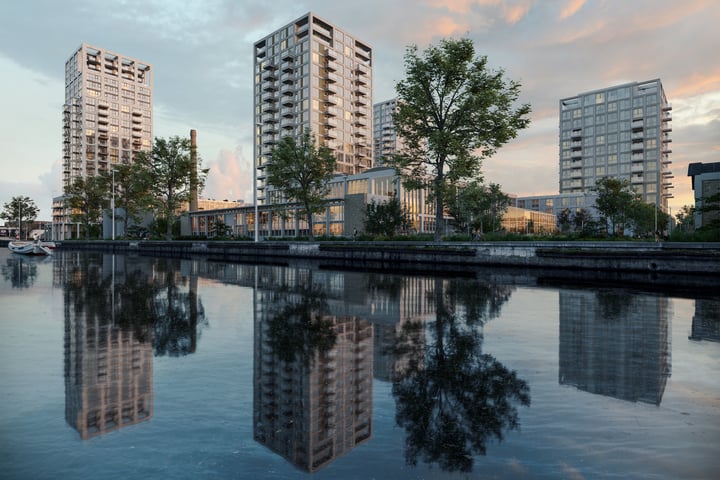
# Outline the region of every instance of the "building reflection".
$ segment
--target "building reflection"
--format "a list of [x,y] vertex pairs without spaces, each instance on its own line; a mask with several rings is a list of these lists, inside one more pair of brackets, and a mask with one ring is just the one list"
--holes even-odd
[[188,273],[188,265],[176,260],[156,259],[151,262],[109,254],[79,254],[64,252],[54,262],[54,282],[63,287],[65,312],[65,384],[66,402],[65,415],[67,423],[79,432],[81,438],[87,439],[148,420],[153,416],[153,355],[179,356],[194,352],[201,327],[207,323],[201,301],[197,295],[197,277]]
[[720,342],[720,301],[707,299],[695,299],[695,313],[692,320],[692,332],[689,339],[696,341],[707,341]]
[[642,402],[659,405],[663,396],[667,380],[671,373],[671,364],[669,330],[669,299],[660,296],[640,295],[617,289],[585,290],[561,289],[559,293],[560,318],[559,323],[559,384],[574,386],[580,390],[633,402]]

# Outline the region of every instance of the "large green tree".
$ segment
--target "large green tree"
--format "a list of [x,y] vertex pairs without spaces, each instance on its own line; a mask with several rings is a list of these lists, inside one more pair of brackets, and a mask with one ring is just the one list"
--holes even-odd
[[11,222],[16,222],[18,229],[18,235],[23,238],[22,226],[23,222],[30,223],[34,221],[37,217],[39,210],[32,199],[26,196],[15,196],[8,202],[3,205],[3,209],[0,213],[0,217]]
[[621,234],[628,221],[633,206],[637,199],[637,194],[632,188],[629,180],[610,177],[604,177],[596,181],[597,182],[593,189],[598,195],[595,202],[595,206],[608,232],[612,235]]
[[528,104],[516,105],[520,90],[520,83],[505,79],[503,70],[489,70],[486,56],[476,57],[473,42],[469,39],[442,40],[438,46],[430,46],[421,55],[415,45],[408,47],[405,57],[406,78],[397,83],[398,111],[395,116],[395,126],[403,142],[402,152],[390,161],[399,171],[407,188],[429,188],[435,203],[436,232],[434,240],[441,241],[444,225],[445,199],[446,185],[478,177],[483,159],[492,156],[498,148],[516,136],[518,131],[528,126],[530,109]]
[[66,205],[71,209],[71,217],[74,222],[82,223],[86,239],[89,239],[93,234],[93,229],[97,227],[101,222],[103,210],[109,207],[110,183],[110,178],[108,174],[102,175],[76,178],[72,184],[68,185],[64,188],[65,200]]
[[115,166],[114,180],[115,192],[116,219],[120,219],[124,222],[122,231],[127,235],[130,222],[136,223],[140,220],[141,214],[149,209],[153,202],[150,192],[151,178],[148,171],[143,163],[134,162],[130,164],[119,164]]
[[199,168],[200,159],[197,166],[193,164],[190,153],[191,149],[191,139],[184,137],[174,136],[167,139],[157,137],[151,152],[140,152],[134,160],[144,168],[148,176],[148,185],[157,217],[166,221],[166,240],[172,240],[172,229],[176,214],[185,202],[189,202],[191,177],[197,167],[198,191],[202,190],[208,170]]
[[266,183],[280,192],[286,201],[299,203],[302,207],[306,216],[309,229],[309,238],[313,240],[313,214],[322,212],[327,204],[327,197],[329,193],[329,183],[335,171],[336,161],[332,151],[324,145],[317,145],[315,139],[309,131],[305,131],[299,138],[289,136],[282,138],[276,147],[272,150],[271,159],[266,168]]

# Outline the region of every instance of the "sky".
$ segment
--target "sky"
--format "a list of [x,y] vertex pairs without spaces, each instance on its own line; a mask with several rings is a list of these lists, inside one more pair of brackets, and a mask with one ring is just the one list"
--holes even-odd
[[256,41],[310,11],[373,47],[373,104],[395,97],[394,85],[404,78],[403,58],[409,45],[417,45],[421,51],[445,38],[471,38],[479,55],[487,56],[490,68],[503,70],[507,78],[521,83],[520,101],[532,106],[531,125],[482,164],[484,181],[500,184],[503,191],[520,196],[558,193],[558,100],[622,83],[660,78],[673,109],[671,154],[674,188],[669,204],[673,213],[694,202],[687,166],[692,162],[720,162],[720,2],[713,0],[368,0],[359,2],[276,0],[272,2],[244,0],[67,0],[7,0],[0,17],[0,89],[3,93],[3,107],[0,116],[0,206],[18,195],[30,196],[40,209],[38,220],[51,220],[52,197],[61,195],[62,125],[65,62],[83,42],[152,64],[154,73],[154,133],[155,137],[188,136],[190,129],[197,129],[199,157],[210,170],[203,196],[208,198],[252,201],[252,47]]

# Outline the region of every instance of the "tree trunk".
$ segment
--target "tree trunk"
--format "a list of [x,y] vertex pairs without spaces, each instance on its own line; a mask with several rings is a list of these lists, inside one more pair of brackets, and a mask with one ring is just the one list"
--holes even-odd
[[442,173],[439,173],[435,181],[436,205],[435,219],[436,221],[434,240],[437,244],[442,241],[442,235],[444,228],[444,218],[443,211],[444,199],[442,186],[443,180]]

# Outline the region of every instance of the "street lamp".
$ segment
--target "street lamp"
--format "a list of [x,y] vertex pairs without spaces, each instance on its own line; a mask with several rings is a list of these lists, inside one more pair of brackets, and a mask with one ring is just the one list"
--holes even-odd
[[115,184],[115,177],[116,169],[111,169],[112,177],[112,196],[111,200],[112,218],[112,240],[115,240]]

